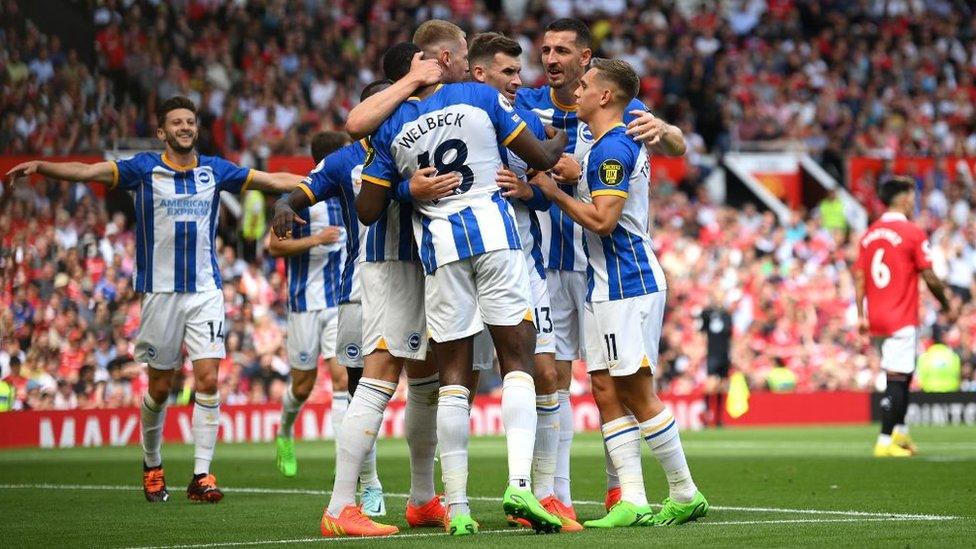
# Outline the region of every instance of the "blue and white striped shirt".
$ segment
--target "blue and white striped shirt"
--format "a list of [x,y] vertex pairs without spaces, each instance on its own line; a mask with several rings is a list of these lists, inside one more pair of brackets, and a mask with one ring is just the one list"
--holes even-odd
[[219,209],[219,191],[226,191],[238,194],[245,190],[252,177],[251,169],[238,166],[219,157],[199,156],[193,165],[180,166],[173,163],[164,154],[146,152],[112,163],[115,171],[113,185],[130,192],[134,200],[136,220],[136,269],[134,275],[134,290],[141,293],[192,293],[222,288],[222,283],[215,248]]
[[584,245],[588,260],[587,276],[588,288],[587,300],[591,302],[615,301],[666,290],[664,273],[653,251],[648,230],[649,186],[649,163],[644,146],[635,142],[625,133],[625,127],[622,123],[605,133],[592,147],[582,162],[582,174],[578,189],[580,201],[592,204],[593,197],[602,195],[617,196],[626,199],[619,221],[611,234],[605,237],[584,229]]
[[503,165],[497,147],[506,145],[525,128],[525,124],[508,101],[494,89],[478,82],[441,85],[433,94],[423,99],[414,98],[400,105],[370,139],[374,154],[363,170],[363,181],[389,187],[423,167],[432,166],[440,173],[456,172],[462,175],[462,182],[454,195],[435,201],[415,201],[413,226],[421,260],[427,273],[432,273],[441,265],[499,249],[522,249],[511,204],[502,196],[496,182],[497,170]]
[[345,228],[346,235],[345,258],[338,293],[338,303],[360,302],[360,285],[357,264],[364,254],[363,250],[365,227],[359,222],[355,206],[355,198],[358,193],[360,178],[368,146],[363,140],[346,146],[326,156],[298,186],[309,198],[313,204],[320,201],[334,198],[338,199],[340,224]]
[[[516,106],[534,112],[545,124],[566,131],[568,139],[565,152],[574,155],[580,163],[593,144],[593,136],[588,126],[577,119],[576,105],[565,105],[559,102],[553,89],[547,84],[537,88],[519,88],[516,97]],[[570,217],[553,205],[549,211],[549,215],[539,215],[542,244],[542,253],[548,269],[571,271],[585,271],[587,266],[587,260],[583,248],[583,236],[582,227],[572,221]],[[635,98],[627,107],[624,114],[624,122],[628,123],[635,118],[629,111],[636,110],[646,110],[646,106]],[[568,194],[573,195],[576,189],[573,185],[560,186]]]
[[[289,311],[302,312],[321,310],[338,306],[342,280],[341,276],[345,259],[345,235],[338,241],[329,245],[317,245],[304,252],[287,258],[288,298]],[[298,212],[301,217],[309,221],[305,224],[293,223],[293,237],[297,239],[317,234],[329,226],[344,226],[339,198],[330,198]]]

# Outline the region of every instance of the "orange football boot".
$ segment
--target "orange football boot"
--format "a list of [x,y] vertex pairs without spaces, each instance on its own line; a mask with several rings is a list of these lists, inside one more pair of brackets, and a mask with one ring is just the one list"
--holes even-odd
[[442,527],[447,513],[446,509],[441,503],[439,498],[436,496],[422,506],[415,506],[408,501],[405,514],[408,525],[412,528],[425,527]]
[[568,507],[552,494],[539,502],[549,512],[559,518],[562,524],[561,532],[578,532],[583,530],[583,526],[577,522],[575,512],[572,507]]
[[399,529],[395,526],[376,523],[363,513],[362,509],[355,505],[347,505],[340,513],[338,517],[333,517],[328,513],[328,509],[324,510],[320,525],[322,537],[369,537],[388,536],[398,533]]

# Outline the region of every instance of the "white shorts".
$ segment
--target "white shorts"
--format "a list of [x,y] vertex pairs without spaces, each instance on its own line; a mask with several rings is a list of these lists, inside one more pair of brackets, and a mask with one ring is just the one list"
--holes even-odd
[[881,355],[881,368],[888,372],[899,373],[908,375],[914,373],[916,367],[918,342],[917,337],[917,328],[913,326],[906,326],[896,331],[888,337],[873,339]]
[[554,333],[554,315],[551,307],[547,281],[541,277],[536,270],[530,269],[529,276],[532,295],[534,323],[537,331],[537,340],[534,354],[553,353],[557,350]]
[[367,355],[378,349],[386,349],[395,357],[424,361],[427,353],[426,323],[424,313],[424,274],[420,263],[407,261],[384,261],[380,262],[364,262],[359,264],[362,288],[363,328],[363,354]]
[[493,341],[487,328],[474,336],[473,341],[473,371],[489,371],[494,368],[495,360],[495,353]]
[[532,320],[531,309],[531,299],[526,261],[521,250],[497,250],[440,266],[434,273],[426,276],[425,295],[427,325],[431,338],[438,342],[448,342],[472,336],[484,329],[485,325],[514,326],[525,320]]
[[608,369],[611,376],[620,377],[634,374],[642,367],[649,367],[653,375],[657,363],[667,294],[663,291],[622,300],[588,303],[584,307],[583,328],[588,373]]
[[289,363],[290,367],[305,371],[316,370],[318,359],[320,354],[327,360],[336,357],[336,348],[338,321],[338,307],[333,307],[314,311],[300,312],[289,312],[287,321],[286,344]]
[[363,368],[362,337],[363,322],[361,304],[357,302],[341,303],[338,308],[338,325],[336,343],[336,354],[338,363],[347,368]]
[[224,325],[225,315],[223,293],[219,288],[200,292],[186,293],[147,293],[142,297],[141,321],[135,349],[135,360],[147,363],[155,369],[171,370],[183,365],[181,346],[185,343],[189,360],[213,358],[221,359],[225,357]]
[[586,273],[576,271],[546,270],[546,280],[551,306],[551,314],[553,323],[555,344],[555,359],[563,361],[571,361],[584,356],[581,344],[581,320],[586,302],[587,288]]

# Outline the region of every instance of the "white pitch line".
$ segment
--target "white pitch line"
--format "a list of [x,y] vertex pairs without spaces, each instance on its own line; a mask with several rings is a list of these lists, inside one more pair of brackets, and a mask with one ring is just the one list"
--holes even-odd
[[[851,510],[832,510],[756,507],[722,506],[710,506],[711,510],[762,513],[786,513],[812,515],[839,515],[843,516],[898,520],[955,520],[963,517],[948,515],[894,513],[890,512],[871,512]],[[0,484],[0,489],[38,489],[61,490],[121,491],[133,491],[140,490],[142,486],[111,485],[42,484]],[[223,490],[230,493],[299,495],[327,496],[332,493],[326,490],[248,487],[224,487]],[[482,496],[469,496],[468,500],[493,503],[501,502],[502,498]],[[593,506],[604,506],[603,501],[573,500],[574,505]],[[400,493],[384,493],[387,497],[404,499],[408,498],[410,494]],[[661,505],[650,504],[655,508]],[[773,521],[760,521],[765,524]]]
[[[380,542],[385,541],[394,541],[409,538],[421,538],[448,537],[448,533],[442,532],[416,533],[398,534],[382,537],[326,537],[285,539],[230,542],[220,542],[201,544],[190,544],[130,547],[124,549],[194,549],[226,547],[307,543],[321,543],[340,542],[344,543],[362,541]],[[531,531],[523,529],[512,529],[508,530],[487,530],[479,531],[478,536],[489,535],[533,535]]]
[[[400,534],[384,537],[351,537],[329,538],[323,537],[231,542],[131,547],[125,549],[200,549],[224,547],[233,547],[305,543],[355,542],[360,541],[383,542],[394,541],[411,538],[429,538],[448,537],[447,533],[440,532],[436,533],[414,533]],[[815,519],[788,519],[761,521],[721,521],[717,522],[707,521],[693,523],[694,527],[703,526],[731,526],[777,524],[813,524],[869,522],[910,521],[918,520],[929,521],[937,520],[936,518],[920,519],[905,517],[874,517],[870,518],[837,518]],[[484,530],[479,532],[478,536],[491,535],[533,535],[530,531],[523,529],[516,529],[500,530]]]

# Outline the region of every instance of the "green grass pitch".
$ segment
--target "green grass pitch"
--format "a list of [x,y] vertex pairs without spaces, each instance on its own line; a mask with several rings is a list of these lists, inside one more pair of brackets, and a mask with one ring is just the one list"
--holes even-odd
[[[474,516],[481,524],[483,533],[467,539],[452,539],[435,529],[410,530],[403,519],[404,495],[409,486],[408,452],[403,440],[381,440],[379,471],[387,494],[388,522],[401,526],[401,535],[381,540],[320,539],[318,523],[331,481],[333,446],[331,442],[298,443],[299,475],[294,480],[281,477],[275,468],[273,444],[219,444],[213,470],[227,495],[218,505],[191,503],[184,496],[191,469],[192,447],[165,445],[163,453],[172,500],[163,504],[148,504],[141,494],[141,453],[139,447],[61,450],[20,450],[0,452],[0,504],[4,547],[238,547],[326,545],[420,547],[449,544],[470,547],[592,547],[602,543],[625,547],[656,545],[671,547],[734,546],[924,546],[971,547],[976,536],[976,427],[915,428],[912,432],[923,454],[907,460],[880,460],[870,457],[876,427],[821,427],[809,428],[730,429],[682,434],[694,478],[713,507],[708,516],[699,522],[675,528],[637,528],[542,536],[506,527],[500,502],[506,479],[505,447],[503,438],[472,439],[469,489]],[[603,516],[604,467],[599,435],[587,434],[576,437],[573,449],[573,491],[580,520]],[[666,496],[666,482],[656,462],[645,449],[644,465],[649,497],[658,502]]]

